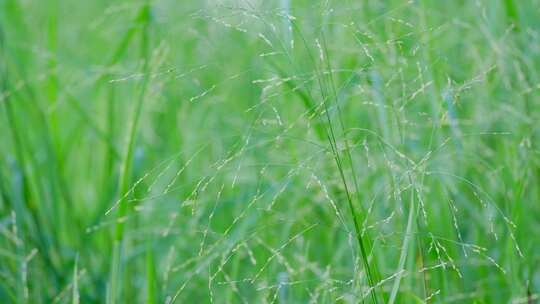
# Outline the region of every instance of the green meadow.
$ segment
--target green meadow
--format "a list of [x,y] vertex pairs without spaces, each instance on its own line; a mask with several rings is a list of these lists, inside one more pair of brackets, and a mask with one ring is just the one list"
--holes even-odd
[[377,303],[538,303],[540,299],[540,0],[385,0],[190,0],[80,1],[58,0],[0,0],[0,303]]

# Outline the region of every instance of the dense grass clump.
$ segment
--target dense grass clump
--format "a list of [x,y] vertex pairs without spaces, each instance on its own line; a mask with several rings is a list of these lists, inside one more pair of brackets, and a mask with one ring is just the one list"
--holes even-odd
[[441,1],[437,0],[341,1],[262,1],[256,0],[186,1],[154,0],[130,1],[0,0],[0,303],[536,303],[540,298],[540,4],[535,0]]

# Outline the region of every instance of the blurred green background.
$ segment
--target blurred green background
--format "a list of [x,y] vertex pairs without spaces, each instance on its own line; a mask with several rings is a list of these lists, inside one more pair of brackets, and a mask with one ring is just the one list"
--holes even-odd
[[540,295],[540,98],[540,0],[490,0],[462,1],[417,0],[359,1],[302,0],[134,1],[0,0],[0,303],[536,303]]

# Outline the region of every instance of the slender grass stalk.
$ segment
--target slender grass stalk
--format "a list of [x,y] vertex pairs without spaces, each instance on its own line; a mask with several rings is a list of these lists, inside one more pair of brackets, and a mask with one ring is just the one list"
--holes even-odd
[[[112,144],[105,148],[105,155],[103,175],[103,188],[107,190],[104,191],[102,200],[105,205],[108,201],[114,190],[114,186],[116,183],[115,178],[117,178],[114,171],[114,166],[117,161],[114,156],[116,150],[114,145],[117,135],[116,118],[116,104],[115,99],[116,91],[115,86],[108,83],[111,73],[106,71],[98,80],[97,83],[107,85],[106,102],[106,126],[108,141]],[[135,35],[140,29],[141,24],[140,21],[143,20],[146,10],[144,4],[138,11],[134,20],[134,25],[130,26],[122,38],[108,61],[107,65],[109,68],[117,64],[125,54],[133,40]]]
[[[332,68],[330,62],[330,55],[328,51],[324,30],[321,32],[322,44],[329,85],[331,89],[331,94],[330,98],[334,100],[337,111],[338,122],[340,127],[345,147],[345,154],[351,173],[353,181],[353,185],[358,198],[358,203],[363,214],[364,212],[360,198],[360,190],[355,167],[353,159],[351,155],[351,149],[349,145],[343,120],[343,116],[339,102],[338,95],[336,91]],[[363,219],[359,217],[355,206],[350,198],[348,198],[349,208],[354,222],[357,239],[361,252],[365,270],[366,270],[367,278],[371,289],[370,293],[374,303],[378,303],[378,298],[375,288],[376,280],[378,280],[378,270],[373,271],[372,268],[377,269],[376,263],[370,264],[368,258],[371,247],[371,243],[367,234],[362,235],[362,229],[359,222],[363,222]],[[346,185],[346,180],[342,169],[340,172],[344,185]],[[327,119],[330,123],[328,108],[326,108]],[[338,148],[334,143],[337,152]]]
[[[370,267],[366,248],[360,225],[360,220],[356,208],[353,203],[351,193],[345,175],[341,157],[338,146],[331,117],[329,111],[328,100],[332,98],[327,92],[326,87],[323,83],[325,78],[324,73],[320,71],[315,60],[301,31],[294,20],[290,20],[291,25],[294,30],[301,38],[305,50],[310,60],[313,64],[316,70],[317,80],[321,95],[325,113],[324,118],[320,118],[326,122],[323,128],[328,142],[329,142],[334,159],[343,185],[345,189],[346,198],[353,221],[356,237],[360,252],[361,259],[367,274],[367,279],[371,289],[370,293],[373,303],[378,303],[372,272]],[[311,101],[315,100],[308,89],[305,93],[299,91],[300,96],[305,105],[310,109],[316,109]],[[356,179],[356,175],[354,172],[354,165],[350,156],[350,149],[346,140],[345,141],[346,146],[345,148],[351,168],[353,171],[353,178]],[[285,47],[278,36],[277,39],[281,43],[282,49],[294,67],[294,63],[287,47]],[[292,86],[298,91],[296,86],[294,86],[292,81],[288,81],[284,83],[290,87]],[[321,135],[321,128],[316,124],[317,135]],[[358,189],[358,183],[354,179],[354,183],[358,194],[360,193]],[[334,101],[337,97],[335,90],[335,86],[332,86],[334,93]],[[344,132],[342,120],[340,126]],[[283,74],[279,68],[278,73]],[[331,69],[327,72],[331,73]]]
[[121,278],[121,268],[122,252],[125,229],[125,224],[122,219],[128,215],[128,207],[125,195],[129,189],[135,140],[136,133],[149,80],[149,33],[148,33],[150,21],[150,6],[148,2],[144,6],[144,13],[140,15],[137,21],[141,26],[141,55],[143,62],[142,72],[143,76],[140,91],[136,102],[133,106],[132,113],[129,123],[125,152],[120,172],[119,189],[120,200],[119,200],[115,226],[113,245],[113,256],[110,285],[109,298],[109,303],[113,304],[117,302],[119,295],[119,285]]
[[[141,35],[141,56],[143,60],[143,65],[142,70],[143,76],[140,91],[136,102],[133,106],[133,111],[129,122],[125,153],[121,168],[121,171],[119,183],[119,192],[121,196],[128,192],[130,184],[135,138],[137,132],[139,120],[142,110],[143,102],[145,97],[149,79],[149,58],[148,49],[149,45],[148,28],[150,20],[150,7],[147,3],[146,8],[146,14],[138,21],[142,24]],[[121,222],[116,225],[115,240],[122,240],[124,232],[124,223]],[[126,202],[120,202],[119,205],[118,217],[120,218],[126,215],[128,208]]]
[[[320,139],[324,139],[323,131],[331,147],[332,154],[336,163],[342,183],[345,189],[346,198],[353,221],[357,243],[360,251],[360,255],[367,277],[368,283],[370,287],[370,294],[373,303],[378,303],[378,300],[372,272],[368,259],[368,251],[364,242],[368,244],[367,248],[371,248],[369,237],[363,237],[362,230],[360,226],[361,221],[358,216],[358,212],[354,205],[345,174],[338,146],[328,105],[327,103],[329,99],[333,99],[338,109],[340,126],[343,134],[345,131],[333,78],[330,85],[333,91],[333,97],[326,92],[326,86],[322,84],[325,78],[324,73],[319,70],[316,62],[301,31],[293,20],[288,20],[291,26],[300,36],[304,47],[316,69],[317,79],[321,93],[324,107],[325,116],[320,121],[326,120],[326,124],[315,124],[315,130]],[[290,79],[284,82],[290,88],[297,92],[306,107],[309,111],[317,109],[312,100],[315,100],[310,91],[303,91]],[[360,192],[349,145],[345,137],[345,148],[346,154],[352,173],[356,193],[360,196]],[[277,40],[281,43],[282,49],[291,63],[294,63],[287,47],[281,41],[278,36]],[[326,61],[327,73],[332,77],[332,71],[328,59],[328,55]],[[282,78],[286,74],[275,64],[272,64]],[[327,52],[325,41],[325,51]]]
[[[401,279],[405,270],[405,264],[409,248],[409,244],[412,239],[414,239],[412,235],[413,231],[413,225],[415,221],[415,215],[417,211],[415,207],[414,193],[414,189],[411,189],[408,219],[402,244],[399,262],[395,280],[391,291],[390,296],[388,303],[393,304],[395,301],[399,290]],[[410,179],[411,184],[412,183],[412,179]]]

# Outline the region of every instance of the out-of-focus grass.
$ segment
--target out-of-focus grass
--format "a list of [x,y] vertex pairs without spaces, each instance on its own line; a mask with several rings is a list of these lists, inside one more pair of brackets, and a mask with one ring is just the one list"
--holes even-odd
[[533,303],[539,299],[539,288],[540,183],[539,124],[540,13],[537,1],[274,1],[101,1],[79,2],[58,0],[32,1],[0,0],[0,302],[4,303],[307,303]]

